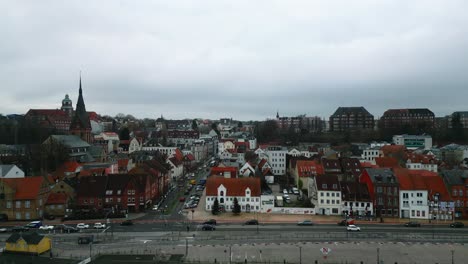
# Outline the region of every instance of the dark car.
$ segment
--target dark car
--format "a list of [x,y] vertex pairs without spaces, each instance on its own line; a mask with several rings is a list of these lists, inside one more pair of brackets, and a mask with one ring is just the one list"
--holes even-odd
[[422,225],[418,222],[407,222],[409,223],[405,223],[404,226],[407,227],[419,227]]
[[312,221],[308,220],[305,220],[300,222],[296,225],[301,226],[312,226],[314,223]]
[[216,227],[213,225],[207,224],[203,224],[202,229],[202,230],[207,231],[212,231],[216,230]]
[[450,227],[453,228],[463,228],[464,226],[465,225],[461,222],[454,222],[450,224]]
[[94,237],[91,235],[87,236],[80,236],[78,239],[78,244],[88,244],[94,242]]
[[59,224],[61,225],[57,225],[53,228],[56,230],[60,231],[64,233],[74,233],[79,231],[79,229],[75,227],[63,224]]
[[122,226],[128,226],[133,225],[133,224],[132,220],[126,220],[122,222],[119,224]]
[[29,231],[29,227],[25,226],[16,226],[12,228],[12,231],[15,232],[24,232]]
[[210,219],[202,223],[205,225],[205,224],[212,225],[216,225],[217,223],[215,219]]
[[257,220],[253,219],[247,221],[246,220],[245,225],[258,225],[259,224]]

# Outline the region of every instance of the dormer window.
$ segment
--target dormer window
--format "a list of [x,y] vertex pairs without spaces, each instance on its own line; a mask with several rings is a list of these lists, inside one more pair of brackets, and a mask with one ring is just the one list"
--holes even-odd
[[322,188],[324,189],[327,189],[327,184],[322,184]]
[[248,190],[246,190],[246,195],[250,195],[250,191]]

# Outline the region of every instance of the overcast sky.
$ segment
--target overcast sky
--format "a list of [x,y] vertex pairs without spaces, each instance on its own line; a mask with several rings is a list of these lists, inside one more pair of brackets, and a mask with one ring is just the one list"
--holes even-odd
[[216,119],[227,117],[242,120],[263,120],[274,117],[278,109],[281,116],[305,115],[328,117],[340,106],[364,106],[377,118],[388,108],[430,108],[438,117],[468,108],[468,0],[431,1],[383,0],[353,1],[346,0],[282,1],[205,1],[93,1],[16,1],[0,0],[0,79],[1,95],[0,114],[25,113],[31,108],[59,108],[66,93],[76,105],[80,69],[82,73],[84,97],[87,110],[114,116],[118,113],[132,114],[138,118],[163,116],[170,119],[198,117]]

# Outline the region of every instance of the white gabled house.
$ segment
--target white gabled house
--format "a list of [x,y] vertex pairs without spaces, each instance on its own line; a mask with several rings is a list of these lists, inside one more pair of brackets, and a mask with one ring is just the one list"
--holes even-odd
[[312,198],[312,202],[316,205],[316,213],[323,215],[341,215],[342,211],[342,199],[341,190],[339,182],[337,175],[320,175],[311,178],[309,189],[309,193]]
[[224,208],[227,211],[232,211],[234,207],[234,198],[237,198],[238,202],[241,207],[241,212],[259,212],[261,209],[261,185],[260,178],[255,178],[251,177],[247,178],[228,178],[212,176],[208,178],[206,185],[206,210],[211,212],[215,199],[218,200],[220,208]]

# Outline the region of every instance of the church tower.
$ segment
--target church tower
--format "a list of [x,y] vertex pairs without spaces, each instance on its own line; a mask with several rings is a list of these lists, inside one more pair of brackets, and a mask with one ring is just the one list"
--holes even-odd
[[91,144],[93,139],[91,133],[91,125],[88,114],[87,114],[82,93],[81,75],[80,77],[79,88],[79,95],[78,100],[76,106],[76,110],[72,119],[70,130],[70,134],[75,135],[79,137],[83,140]]
[[64,99],[62,101],[62,105],[61,110],[67,113],[67,114],[71,119],[73,115],[73,109],[72,100],[70,99],[68,94],[66,94]]

